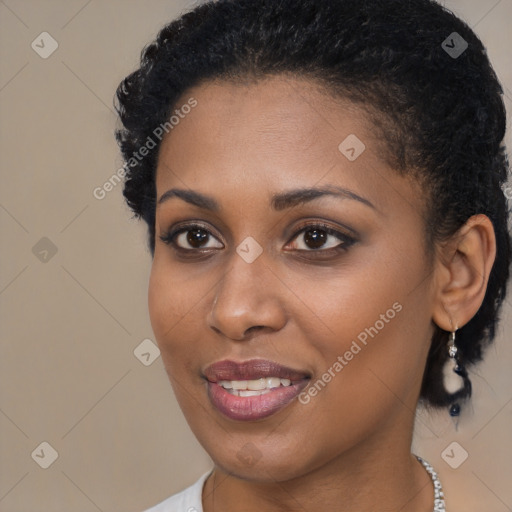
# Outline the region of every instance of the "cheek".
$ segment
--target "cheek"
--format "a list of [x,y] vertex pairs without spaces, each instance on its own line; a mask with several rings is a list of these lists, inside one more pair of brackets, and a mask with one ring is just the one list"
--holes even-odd
[[177,275],[177,270],[171,268],[155,256],[150,276],[148,292],[148,307],[152,328],[161,350],[166,351],[171,351],[177,348],[177,340],[181,339],[185,330],[196,323],[187,321],[187,317],[194,315],[194,307],[199,307],[201,300],[200,290],[183,279],[183,272],[180,279]]
[[[380,419],[400,412],[405,407],[412,411],[415,409],[432,334],[431,321],[428,306],[428,290],[426,285],[420,287],[411,294],[398,287],[395,294],[381,294],[380,299],[367,308],[372,313],[365,316],[364,322],[345,342],[344,360],[353,359],[343,368],[343,378],[338,381],[339,391],[349,396],[351,404],[358,404],[364,415]],[[358,350],[354,344],[362,349],[353,357],[351,353]],[[390,304],[394,297],[398,299]]]
[[423,253],[404,247],[397,256],[397,249],[382,244],[373,251],[364,249],[364,259],[356,252],[350,256],[345,264],[337,268],[305,275],[298,272],[289,272],[283,281],[291,291],[289,304],[293,306],[294,310],[291,315],[300,325],[302,330],[308,333],[308,341],[319,348],[323,345],[340,351],[348,340],[356,339],[359,335],[364,340],[366,331],[389,331],[389,325],[405,322],[414,322],[403,311],[410,311],[412,316],[426,311],[429,299],[428,292],[423,285],[428,274]]
[[207,319],[208,304],[212,299],[212,276],[200,278],[192,273],[170,265],[163,257],[159,259],[155,258],[151,271],[148,292],[148,305],[151,324],[156,340],[161,351],[163,362],[170,377],[177,376],[181,379],[195,375],[198,369],[194,366],[201,358],[201,350],[204,342]]
[[[300,324],[300,329],[316,352],[316,368],[326,379],[336,383],[328,387],[340,397],[353,397],[348,401],[364,405],[386,393],[392,397],[394,393],[405,398],[414,395],[424,367],[431,334],[430,297],[428,286],[428,267],[421,249],[423,245],[418,241],[409,248],[403,247],[398,252],[381,246],[373,255],[367,251],[364,261],[332,274],[330,279],[300,280],[295,276],[294,291],[300,298],[293,316]],[[335,378],[321,372],[330,372]]]
[[179,320],[179,313],[176,309],[176,302],[173,300],[167,277],[155,260],[151,270],[148,292],[148,307],[152,329],[160,345],[164,340],[164,334],[171,329],[173,325]]

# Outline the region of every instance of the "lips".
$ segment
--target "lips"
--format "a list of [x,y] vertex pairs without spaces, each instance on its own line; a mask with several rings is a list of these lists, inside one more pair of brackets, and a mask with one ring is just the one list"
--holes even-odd
[[[257,359],[239,363],[228,360],[217,362],[207,367],[203,372],[208,382],[208,396],[213,406],[225,416],[233,420],[246,421],[252,421],[265,418],[279,412],[293,401],[307,385],[310,376],[307,372],[293,369],[271,361]],[[253,389],[256,381],[262,384],[255,387],[260,391],[243,391],[249,389]]]
[[310,377],[308,373],[292,369],[271,361],[255,359],[239,363],[228,360],[221,361],[208,366],[204,371],[204,375],[210,382],[244,380],[255,380],[260,378],[273,377],[295,381]]

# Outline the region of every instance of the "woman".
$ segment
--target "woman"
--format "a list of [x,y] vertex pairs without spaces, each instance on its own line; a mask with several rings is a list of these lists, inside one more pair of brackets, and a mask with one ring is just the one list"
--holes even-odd
[[503,144],[505,116],[500,87],[477,35],[451,13],[430,0],[329,0],[221,0],[204,4],[165,27],[143,53],[140,68],[122,82],[116,94],[122,126],[116,134],[126,163],[125,197],[132,210],[147,222],[153,262],[149,288],[150,318],[173,389],[192,431],[214,461],[214,468],[190,488],[155,507],[150,511],[267,511],[304,510],[432,512],[446,509],[442,486],[432,466],[410,452],[417,404],[443,408],[456,419],[472,391],[467,368],[481,359],[484,347],[492,341],[509,274],[510,247],[504,186],[508,171]]

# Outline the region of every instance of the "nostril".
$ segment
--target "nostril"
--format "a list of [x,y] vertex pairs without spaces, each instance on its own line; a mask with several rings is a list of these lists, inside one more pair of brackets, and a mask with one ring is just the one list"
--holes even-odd
[[246,337],[254,332],[257,332],[262,330],[265,329],[265,326],[252,326],[245,331],[244,336],[245,337]]

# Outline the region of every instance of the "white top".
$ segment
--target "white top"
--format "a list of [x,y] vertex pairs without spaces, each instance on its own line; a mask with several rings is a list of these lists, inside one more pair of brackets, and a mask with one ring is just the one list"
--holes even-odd
[[202,501],[202,492],[203,486],[208,476],[211,474],[212,470],[202,475],[194,484],[182,491],[168,498],[162,502],[151,508],[146,510],[145,512],[203,512]]

